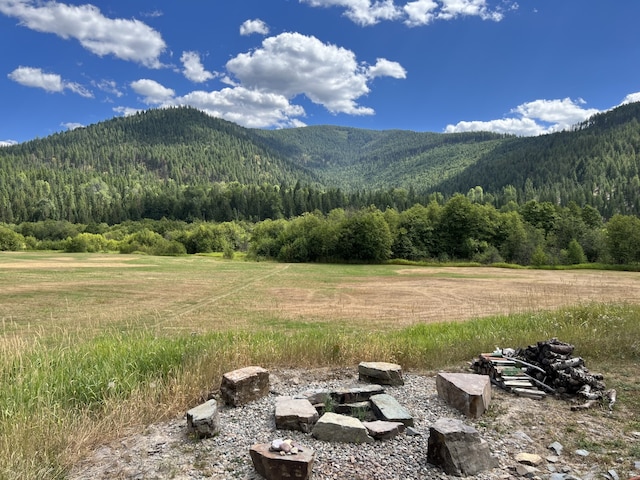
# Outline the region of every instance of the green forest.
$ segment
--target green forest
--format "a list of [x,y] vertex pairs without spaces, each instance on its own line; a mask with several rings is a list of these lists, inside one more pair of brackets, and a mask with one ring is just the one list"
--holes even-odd
[[241,251],[253,257],[293,261],[465,260],[486,263],[505,262],[521,264],[638,263],[640,199],[640,103],[631,103],[597,115],[567,131],[527,139],[484,132],[449,134],[395,130],[379,131],[333,126],[321,126],[276,130],[248,129],[189,108],[155,109],[0,149],[0,250],[53,248],[71,251],[110,251],[173,254],[224,251],[228,255]]

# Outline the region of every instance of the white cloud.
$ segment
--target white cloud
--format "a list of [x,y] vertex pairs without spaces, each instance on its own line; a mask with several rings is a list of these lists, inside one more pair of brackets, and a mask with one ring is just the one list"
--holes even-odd
[[55,34],[64,39],[75,38],[85,48],[98,56],[111,55],[124,60],[137,62],[152,68],[161,68],[159,57],[166,48],[166,44],[159,33],[144,23],[134,19],[111,19],[104,16],[97,7],[90,5],[69,5],[52,1],[43,2],[31,0],[0,0],[0,13],[20,19],[21,25],[36,31]]
[[119,89],[116,82],[112,80],[102,80],[98,82],[91,82],[95,87],[107,93],[115,96],[119,98],[123,96],[123,92]]
[[[367,83],[369,79],[367,65],[359,65],[352,51],[333,45],[323,43],[315,37],[294,33],[285,33],[263,40],[262,47],[235,57],[226,64],[228,71],[236,77],[243,86],[265,92],[277,93],[291,99],[302,93],[315,103],[322,105],[333,113],[344,113],[354,115],[368,115],[374,113],[372,109],[358,105],[356,100],[370,91]],[[397,64],[379,58],[377,66],[385,63],[397,65],[395,75],[401,67]],[[378,70],[376,74],[381,75],[383,70]]]
[[240,30],[240,34],[244,36],[248,35],[255,34],[267,35],[269,32],[269,28],[266,23],[259,19],[254,19],[252,20],[247,20],[241,25]]
[[18,142],[13,140],[3,140],[5,141],[0,141],[0,147],[6,147],[18,144]]
[[445,20],[449,20],[464,16],[477,16],[484,20],[502,21],[504,15],[499,11],[490,11],[486,4],[486,0],[442,0],[442,6],[441,10],[438,14],[438,18]]
[[640,92],[636,92],[634,93],[628,94],[623,100],[620,105],[628,104],[629,103],[640,102]]
[[406,71],[398,62],[394,62],[387,60],[383,58],[378,58],[376,65],[372,66],[368,68],[368,77],[371,78],[379,77],[383,76],[387,76],[399,79],[403,79],[406,78]]
[[180,59],[183,65],[183,72],[186,78],[197,83],[201,83],[216,77],[213,73],[205,70],[201,62],[200,56],[198,52],[190,51],[184,51]]
[[471,16],[478,17],[484,20],[500,21],[504,18],[503,10],[514,10],[519,7],[514,0],[503,0],[500,6],[492,11],[487,4],[487,0],[416,0],[407,2],[401,7],[395,4],[393,0],[382,0],[378,1],[366,0],[298,0],[302,3],[306,3],[313,7],[341,7],[346,10],[344,14],[355,23],[362,26],[373,25],[386,20],[390,21],[401,20],[408,26],[413,27],[427,25],[436,20],[452,20],[460,17]]
[[373,2],[370,0],[300,0],[301,3],[306,3],[313,7],[333,7],[331,6],[344,7],[346,10],[345,15],[355,23],[364,26],[374,25],[383,20],[396,20],[402,16],[402,10],[394,4],[393,0],[382,0]]
[[597,109],[588,109],[581,107],[585,102],[581,99],[573,100],[567,98],[551,100],[537,100],[522,104],[511,110],[511,114],[518,115],[514,118],[506,118],[487,121],[462,121],[454,125],[447,125],[444,132],[449,133],[475,131],[489,131],[513,134],[520,136],[532,136],[556,132],[568,129],[599,112]]
[[416,26],[427,25],[431,23],[435,20],[436,16],[435,12],[439,5],[433,0],[418,0],[409,2],[403,7],[404,12],[406,16],[405,24],[409,26]]
[[93,93],[88,90],[84,87],[77,83],[63,80],[60,75],[53,73],[46,73],[39,68],[20,66],[7,75],[8,78],[22,85],[35,88],[40,88],[53,93],[61,93],[65,90],[69,90],[86,98],[93,98]]
[[291,104],[285,96],[271,92],[264,92],[254,89],[248,89],[244,87],[234,87],[211,92],[195,91],[174,100],[173,104],[184,105],[189,105],[200,109],[213,116],[223,118],[249,128],[280,127],[286,127],[300,125],[293,119],[304,115],[304,109],[300,106]]
[[[141,79],[131,83],[131,87],[145,104],[157,107],[188,105],[247,127],[259,128],[296,126],[305,125],[299,118],[305,115],[305,108],[294,103],[295,98],[302,95],[332,112],[354,115],[369,115],[374,113],[373,109],[359,105],[356,100],[369,92],[368,83],[375,78],[385,76],[402,79],[406,77],[406,71],[399,63],[379,58],[373,66],[357,62],[354,53],[346,49],[323,43],[316,38],[295,33],[285,33],[263,40],[261,47],[235,57],[225,64],[229,74],[221,77],[221,81],[230,87],[215,91],[195,91],[179,96],[172,90],[151,79]],[[118,107],[117,112],[126,113],[125,107]]]
[[175,95],[175,91],[165,87],[156,81],[148,79],[141,79],[131,83],[131,87],[135,92],[143,97],[142,102],[149,105],[160,105],[173,99]]
[[114,112],[126,117],[127,116],[131,116],[142,111],[141,109],[131,108],[129,107],[119,106],[112,108]]
[[75,130],[75,129],[84,127],[85,125],[75,122],[66,122],[61,124],[61,125],[69,130]]

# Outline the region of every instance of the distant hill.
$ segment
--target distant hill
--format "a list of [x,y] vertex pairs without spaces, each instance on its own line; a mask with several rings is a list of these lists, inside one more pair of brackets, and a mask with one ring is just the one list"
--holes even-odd
[[0,149],[0,221],[13,222],[51,218],[85,222],[114,222],[143,216],[194,219],[260,218],[297,214],[312,208],[326,210],[356,199],[367,201],[363,192],[408,190],[413,195],[408,199],[418,201],[437,192],[445,196],[481,189],[485,199],[499,206],[512,199],[521,203],[533,199],[561,204],[593,205],[605,215],[616,213],[640,214],[640,103],[632,103],[595,116],[570,131],[535,137],[520,138],[483,132],[453,134],[425,133],[397,130],[378,131],[335,126],[318,126],[277,130],[247,129],[187,107],[148,111]]

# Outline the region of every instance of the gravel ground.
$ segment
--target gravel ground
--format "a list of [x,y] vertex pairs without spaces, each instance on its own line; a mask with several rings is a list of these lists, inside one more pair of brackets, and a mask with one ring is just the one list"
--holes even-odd
[[[276,398],[281,395],[294,395],[309,389],[347,387],[357,384],[357,368],[353,370],[272,371],[270,377],[271,392],[267,397],[238,408],[220,407],[221,434],[211,439],[195,440],[187,435],[186,420],[182,417],[147,427],[144,432],[98,449],[71,472],[71,480],[118,479],[262,479],[254,470],[249,455],[249,448],[256,443],[269,443],[276,438],[290,438],[316,452],[312,480],[377,480],[446,479],[452,478],[426,461],[429,428],[437,419],[446,417],[461,419],[478,429],[482,438],[488,441],[492,454],[499,460],[499,467],[475,476],[477,480],[517,478],[514,456],[520,452],[537,453],[544,458],[554,455],[547,445],[560,438],[549,437],[550,425],[572,415],[566,403],[551,398],[539,401],[522,398],[494,389],[491,409],[481,419],[471,420],[466,418],[437,398],[434,375],[404,374],[405,385],[400,387],[385,387],[385,391],[396,398],[414,417],[415,427],[422,434],[417,436],[402,434],[391,440],[359,445],[322,442],[303,432],[277,431],[273,415]],[[551,462],[545,460],[534,478],[545,480],[553,477],[566,480],[606,478],[590,460],[570,452]],[[626,459],[620,459],[620,471],[624,470]],[[575,416],[571,421],[580,425],[581,417]]]

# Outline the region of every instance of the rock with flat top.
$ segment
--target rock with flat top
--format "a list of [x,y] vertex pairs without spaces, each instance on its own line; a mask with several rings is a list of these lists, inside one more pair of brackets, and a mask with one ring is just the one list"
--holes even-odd
[[251,366],[225,373],[222,378],[220,389],[222,398],[227,405],[236,406],[240,406],[261,398],[267,395],[269,391],[269,372],[264,368],[257,366]]
[[363,424],[367,430],[370,436],[377,440],[386,440],[391,439],[404,432],[406,427],[402,422],[390,422],[378,420],[377,421],[367,422],[363,422]]
[[324,441],[350,443],[374,443],[373,437],[369,436],[367,430],[360,420],[355,418],[330,412],[323,415],[316,423],[311,433],[316,439]]
[[392,396],[388,394],[378,394],[380,395],[375,395],[370,398],[372,409],[378,419],[386,421],[397,422],[402,422],[405,426],[410,427],[414,425],[414,420],[411,414]]
[[303,480],[308,480],[311,475],[315,454],[313,450],[304,446],[295,454],[287,454],[283,455],[278,451],[270,451],[271,444],[266,444],[255,444],[250,449],[250,456],[255,469],[263,477],[268,480],[296,479]]
[[364,382],[383,385],[398,386],[404,385],[401,366],[396,364],[384,362],[361,362],[358,367],[359,376],[359,380]]
[[298,399],[291,397],[280,397],[276,399],[275,414],[276,429],[287,430],[297,430],[305,433],[309,433],[319,418],[319,414],[312,404],[307,399]]
[[499,465],[497,459],[491,456],[487,442],[480,438],[478,431],[474,428],[465,424],[458,419],[444,418],[438,420],[430,429],[430,435],[428,440],[427,461],[432,464],[440,467],[449,475],[462,476],[475,475],[486,470],[495,468]]
[[216,399],[212,399],[204,403],[187,411],[186,415],[187,421],[187,428],[189,433],[193,434],[199,438],[204,438],[211,437],[218,434],[220,431],[220,422]]
[[489,376],[485,375],[458,373],[453,373],[439,372],[436,378],[436,387],[438,395],[441,398],[448,404],[470,418],[479,418],[489,406],[491,399],[491,385]]
[[521,452],[515,456],[515,461],[521,464],[532,466],[539,466],[543,461],[542,457],[536,454],[533,454]]

